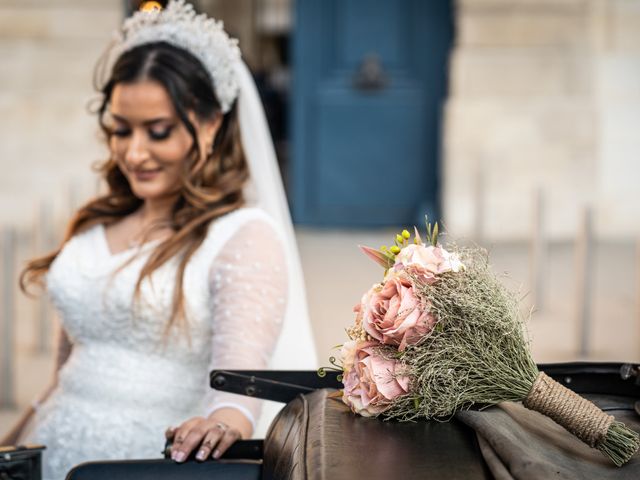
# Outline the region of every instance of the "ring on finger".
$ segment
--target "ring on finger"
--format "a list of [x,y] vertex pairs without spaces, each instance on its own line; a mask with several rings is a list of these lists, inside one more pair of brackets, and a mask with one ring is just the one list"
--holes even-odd
[[215,424],[215,426],[224,432],[229,428],[225,423],[219,422]]

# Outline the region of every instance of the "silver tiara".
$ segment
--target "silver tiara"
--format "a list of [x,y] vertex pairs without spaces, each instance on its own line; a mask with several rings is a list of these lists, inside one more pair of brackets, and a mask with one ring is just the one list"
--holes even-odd
[[124,21],[120,30],[116,32],[111,52],[112,62],[125,52],[140,45],[163,41],[188,51],[201,61],[208,72],[213,83],[216,96],[224,113],[228,112],[238,95],[239,87],[235,67],[241,56],[237,39],[230,38],[223,28],[223,22],[208,17],[204,14],[197,14],[191,4],[187,4],[184,0],[171,0],[165,9],[138,11]]

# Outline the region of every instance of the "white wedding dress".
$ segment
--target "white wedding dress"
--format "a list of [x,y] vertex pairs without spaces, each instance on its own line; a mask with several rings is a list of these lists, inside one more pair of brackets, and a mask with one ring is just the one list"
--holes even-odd
[[[184,287],[189,322],[188,331],[174,328],[165,336],[172,298],[177,259],[170,261],[154,273],[151,280],[142,284],[142,300],[132,307],[132,295],[141,268],[157,241],[117,254],[110,253],[102,224],[71,238],[53,264],[47,276],[48,291],[61,316],[63,326],[73,345],[70,356],[59,372],[58,386],[38,410],[25,441],[44,444],[44,480],[62,480],[73,465],[89,460],[161,457],[166,427],[177,425],[192,416],[205,415],[220,407],[231,406],[239,409],[255,424],[260,408],[259,400],[210,390],[208,374],[212,368],[247,369],[266,368],[280,332],[288,298],[288,279],[283,234],[270,216],[256,208],[243,208],[212,222],[204,242],[190,260],[185,272]],[[136,259],[114,275],[114,271],[137,253]]]

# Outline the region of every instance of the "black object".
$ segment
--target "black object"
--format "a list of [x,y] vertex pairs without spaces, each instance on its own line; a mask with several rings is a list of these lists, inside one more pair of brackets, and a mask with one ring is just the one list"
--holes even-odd
[[[263,456],[263,440],[239,440],[230,446],[224,453],[221,458],[224,460],[237,460],[241,459],[252,460],[261,460]],[[165,459],[171,459],[171,451],[172,441],[168,440],[167,441],[163,452]],[[198,449],[195,449],[188,458],[187,460],[194,460]]]
[[28,445],[22,446],[0,447],[0,480],[41,480],[42,476],[42,459],[41,461],[42,452],[46,447],[39,445]]
[[319,376],[317,371],[305,371],[235,370],[231,371],[215,370],[210,373],[210,384],[212,388],[228,392],[285,403],[289,402],[301,394],[310,393],[318,389],[327,388],[341,389],[343,384],[337,379],[340,372],[328,371],[324,377]]
[[539,364],[538,368],[563,385],[579,394],[595,394],[618,395],[640,398],[640,365],[629,363],[612,363],[575,362],[568,363]]
[[115,478],[122,480],[167,480],[172,479],[207,480],[214,479],[257,480],[262,478],[263,440],[242,440],[236,442],[224,452],[220,460],[208,459],[201,462],[195,460],[196,449],[184,463],[177,463],[170,459],[170,449],[172,442],[167,440],[163,453],[165,458],[161,459],[114,461],[100,461],[83,463],[73,468],[67,475],[67,480],[107,480]]
[[157,460],[134,460],[89,462],[81,464],[73,468],[66,476],[66,480],[178,480],[182,479],[197,480],[225,480],[229,479],[238,480],[257,480],[262,478],[262,462],[249,460],[241,461],[214,461],[177,463],[171,460],[159,459]]

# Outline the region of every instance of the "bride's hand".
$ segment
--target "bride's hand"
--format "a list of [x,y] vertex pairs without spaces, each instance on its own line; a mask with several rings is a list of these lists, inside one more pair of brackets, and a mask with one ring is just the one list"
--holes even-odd
[[248,438],[252,432],[251,424],[245,416],[237,410],[230,408],[224,408],[216,411],[208,417],[194,417],[184,422],[176,428],[169,428],[165,434],[167,438],[174,440],[171,449],[171,457],[174,461],[181,462],[185,461],[193,451],[197,449],[196,460],[205,461],[210,456],[217,459],[237,440],[243,438]]

